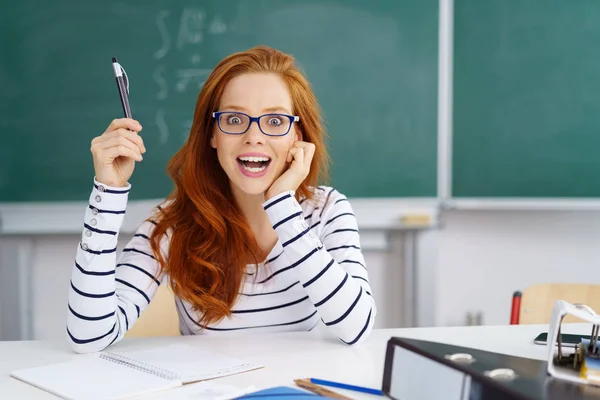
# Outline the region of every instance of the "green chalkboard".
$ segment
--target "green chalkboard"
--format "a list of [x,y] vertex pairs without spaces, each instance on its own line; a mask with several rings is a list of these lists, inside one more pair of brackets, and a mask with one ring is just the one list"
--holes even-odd
[[144,125],[143,135],[148,150],[133,176],[131,199],[162,198],[172,189],[165,172],[166,163],[187,137],[197,96],[205,77],[223,56],[263,43],[293,54],[308,76],[322,105],[330,137],[329,146],[333,162],[331,183],[349,196],[372,197],[436,196],[438,0],[383,1],[261,0],[204,0],[44,1],[21,0],[5,4],[0,15],[1,50],[0,73],[1,98],[0,103],[0,202],[61,201],[87,199],[93,179],[90,141],[102,132],[113,118],[123,117],[111,66],[111,57],[118,57],[130,79],[130,99],[133,116]]
[[600,2],[595,0],[456,0],[454,4],[454,100],[452,197],[580,198],[600,197],[600,72],[600,22]]

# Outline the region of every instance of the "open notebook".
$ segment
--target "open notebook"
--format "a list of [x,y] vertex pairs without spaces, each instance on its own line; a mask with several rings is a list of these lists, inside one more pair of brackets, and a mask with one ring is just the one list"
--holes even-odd
[[96,354],[78,356],[75,360],[13,371],[11,376],[66,399],[125,399],[177,387],[187,383],[221,377],[261,368],[262,365],[209,351],[185,344],[175,344],[154,349],[130,352],[104,352]]

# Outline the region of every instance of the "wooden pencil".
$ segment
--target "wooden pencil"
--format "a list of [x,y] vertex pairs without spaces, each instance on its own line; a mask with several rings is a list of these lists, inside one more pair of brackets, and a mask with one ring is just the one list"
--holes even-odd
[[353,399],[342,395],[338,393],[315,384],[306,379],[297,379],[293,382],[298,386],[321,396],[335,399],[348,400],[353,400]]

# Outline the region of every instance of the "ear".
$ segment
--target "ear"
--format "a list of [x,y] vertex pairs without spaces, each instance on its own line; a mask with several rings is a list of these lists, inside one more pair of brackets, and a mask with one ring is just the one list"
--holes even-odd
[[210,140],[211,147],[215,149],[217,148],[217,144],[215,135],[213,134]]
[[303,141],[303,135],[302,131],[300,127],[296,127],[296,140],[299,141]]

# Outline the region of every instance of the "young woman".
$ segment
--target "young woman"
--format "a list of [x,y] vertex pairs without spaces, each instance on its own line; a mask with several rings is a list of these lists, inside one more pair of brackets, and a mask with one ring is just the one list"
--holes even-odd
[[295,65],[293,56],[262,46],[228,56],[218,64],[206,81],[198,97],[189,138],[168,164],[168,172],[176,187],[163,204],[142,225],[117,258],[117,239],[124,215],[131,186],[128,181],[146,149],[139,133],[143,127],[133,119],[116,119],[91,144],[95,173],[94,185],[85,214],[84,227],[72,271],[67,320],[68,339],[76,353],[100,351],[121,339],[149,304],[160,284],[169,284],[175,294],[182,335],[312,330],[321,320],[343,343],[354,344],[365,338],[372,329],[376,310],[360,245],[357,223],[347,198],[331,187],[317,185],[319,179],[327,177],[327,158],[318,104],[307,80]]

